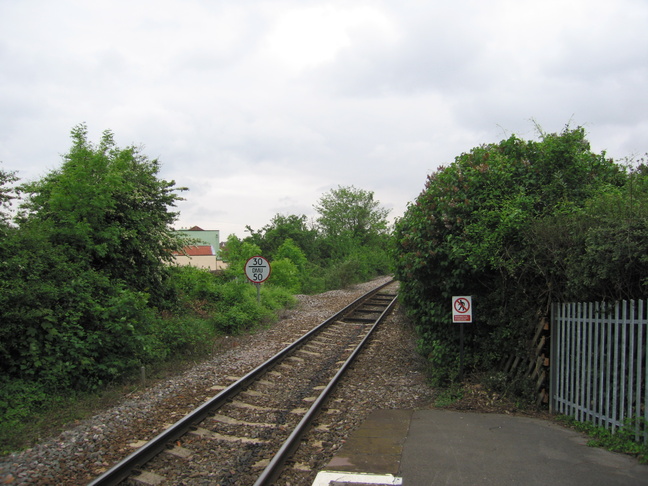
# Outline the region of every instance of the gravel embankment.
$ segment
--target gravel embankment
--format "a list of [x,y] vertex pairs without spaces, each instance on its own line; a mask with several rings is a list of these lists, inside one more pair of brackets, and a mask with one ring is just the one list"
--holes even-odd
[[[310,296],[299,296],[299,304],[271,327],[253,335],[225,339],[212,358],[169,380],[126,396],[120,404],[76,425],[31,449],[0,459],[0,484],[23,485],[84,485],[131,452],[143,442],[155,437],[167,425],[173,423],[216,393],[212,387],[229,383],[233,376],[242,376],[266,360],[306,331],[312,328],[361,295],[389,279],[383,278],[347,289]],[[396,408],[427,408],[433,399],[433,390],[425,384],[424,361],[416,354],[414,333],[399,308],[383,323],[330,400],[339,412],[331,433],[323,445],[308,457],[299,459],[306,462],[312,471],[304,481],[311,477],[328,462],[344,439],[375,409]]]

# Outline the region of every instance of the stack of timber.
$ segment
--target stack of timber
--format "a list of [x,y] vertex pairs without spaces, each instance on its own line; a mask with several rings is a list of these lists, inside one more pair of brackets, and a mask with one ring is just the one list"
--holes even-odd
[[543,316],[536,327],[534,335],[530,341],[527,351],[524,355],[513,355],[504,361],[502,369],[508,376],[529,378],[533,381],[537,405],[544,403],[548,403],[549,397],[549,368],[550,364],[549,353],[549,320]]

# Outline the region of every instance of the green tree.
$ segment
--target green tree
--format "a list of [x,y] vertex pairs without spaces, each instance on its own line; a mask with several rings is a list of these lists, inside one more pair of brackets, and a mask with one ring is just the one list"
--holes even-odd
[[122,149],[116,147],[111,132],[105,132],[98,146],[88,142],[85,124],[72,129],[73,148],[64,156],[61,168],[52,171],[41,180],[23,185],[21,189],[29,197],[21,204],[16,226],[8,229],[0,245],[3,257],[0,267],[0,308],[3,317],[0,329],[0,369],[8,376],[45,383],[52,389],[88,389],[117,376],[147,357],[146,335],[151,315],[150,303],[163,304],[167,288],[169,251],[181,245],[169,227],[177,215],[168,209],[178,200],[173,183],[157,179],[159,164],[142,155],[133,147]]
[[295,243],[291,238],[287,238],[276,251],[272,263],[272,272],[273,284],[278,284],[286,283],[282,285],[293,293],[300,293],[304,287],[308,288],[309,273],[313,269],[312,264],[309,267],[309,262],[305,254]]
[[11,185],[18,180],[14,172],[10,172],[0,169],[0,273],[8,268],[6,262],[11,253],[7,243],[8,238],[12,229],[10,225],[11,216],[8,212],[12,202],[17,196],[15,188]]
[[170,210],[181,199],[174,182],[158,179],[160,164],[156,159],[150,160],[135,147],[117,148],[111,131],[105,131],[97,146],[87,140],[87,128],[83,123],[72,130],[73,144],[60,169],[53,171],[39,181],[24,185],[22,189],[29,197],[22,206],[21,227],[37,225],[48,228],[51,245],[66,253],[70,259],[84,261],[89,267],[123,283],[134,290],[148,292],[160,303],[168,268],[167,263],[172,260],[171,250],[182,248],[182,240],[170,229],[178,214]]
[[7,225],[10,219],[8,212],[7,212],[13,200],[17,198],[16,189],[10,185],[18,180],[14,172],[6,171],[0,169],[0,225]]
[[269,281],[272,285],[276,285],[282,287],[287,290],[292,294],[300,293],[302,288],[300,272],[296,265],[288,258],[282,258],[271,261],[271,280]]
[[319,236],[317,230],[309,225],[306,215],[286,215],[276,214],[268,225],[257,231],[248,226],[246,228],[250,233],[251,242],[259,246],[262,252],[270,258],[275,258],[276,252],[287,239],[291,239],[306,255],[311,260],[316,260],[319,258],[318,241]]
[[292,238],[287,238],[280,246],[274,254],[275,259],[287,259],[291,261],[301,273],[306,273],[307,269],[308,261],[306,256],[299,246],[295,242]]
[[390,269],[387,252],[389,237],[387,217],[389,211],[381,207],[372,192],[351,187],[338,188],[322,196],[316,208],[321,216],[314,226],[310,225],[305,215],[276,215],[269,224],[257,231],[247,226],[250,236],[241,241],[235,237],[227,243],[223,258],[228,258],[227,253],[240,254],[245,243],[259,249],[257,253],[268,258],[273,264],[272,284],[285,285],[294,291],[309,293],[342,287],[387,273]]
[[331,247],[333,256],[338,257],[347,255],[359,246],[368,246],[379,245],[387,238],[389,225],[387,219],[389,210],[382,207],[378,201],[374,199],[374,193],[351,186],[347,187],[338,186],[322,196],[314,207],[320,215],[317,219],[318,226]]

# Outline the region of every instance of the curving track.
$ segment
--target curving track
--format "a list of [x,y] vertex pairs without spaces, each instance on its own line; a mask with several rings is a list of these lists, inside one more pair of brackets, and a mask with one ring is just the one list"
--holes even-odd
[[360,298],[246,375],[223,389],[219,394],[189,414],[92,482],[91,486],[120,484],[124,482],[134,484],[246,484],[259,486],[270,484],[278,476],[284,463],[296,449],[302,436],[325,402],[328,395],[376,326],[392,309],[396,298],[395,283],[389,282]]

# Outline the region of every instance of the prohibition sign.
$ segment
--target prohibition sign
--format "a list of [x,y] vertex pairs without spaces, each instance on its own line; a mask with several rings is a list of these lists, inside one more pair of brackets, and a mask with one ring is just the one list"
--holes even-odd
[[453,322],[465,322],[472,323],[472,296],[454,296],[452,299],[452,306]]
[[454,308],[458,313],[463,314],[468,313],[470,309],[471,306],[470,301],[462,297],[458,297],[454,302]]
[[464,356],[464,331],[465,323],[472,323],[472,296],[452,296],[452,305],[453,323],[460,323],[460,361],[459,380],[463,380]]

